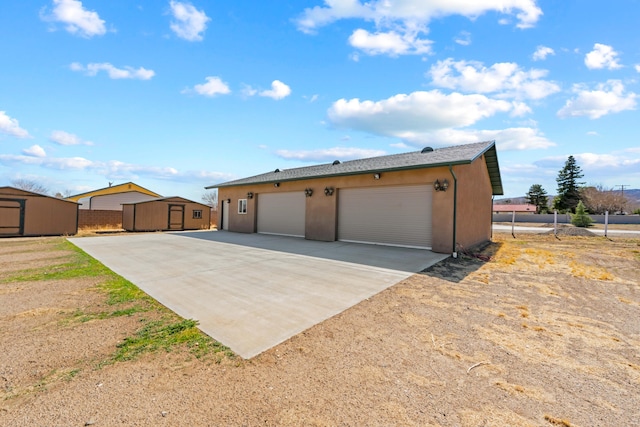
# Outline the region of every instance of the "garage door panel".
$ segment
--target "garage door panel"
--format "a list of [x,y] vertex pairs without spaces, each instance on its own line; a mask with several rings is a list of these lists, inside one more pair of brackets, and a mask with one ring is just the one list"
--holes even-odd
[[285,235],[301,237],[305,237],[305,208],[306,202],[304,193],[301,191],[297,192],[275,193],[259,194],[257,202],[257,233]]
[[349,189],[341,189],[339,193],[338,226],[338,240],[393,245],[424,248],[431,248],[431,187],[426,184],[416,186],[403,186]]

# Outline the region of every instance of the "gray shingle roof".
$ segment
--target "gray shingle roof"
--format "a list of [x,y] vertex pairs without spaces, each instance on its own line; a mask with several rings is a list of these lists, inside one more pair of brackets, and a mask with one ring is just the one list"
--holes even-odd
[[494,195],[502,195],[503,191],[495,146],[495,140],[477,143],[441,148],[428,152],[419,151],[362,159],[347,161],[336,164],[330,163],[297,168],[279,170],[209,186],[206,189],[291,181],[324,177],[352,175],[377,172],[385,172],[436,167],[453,165],[468,164],[484,154],[486,159]]

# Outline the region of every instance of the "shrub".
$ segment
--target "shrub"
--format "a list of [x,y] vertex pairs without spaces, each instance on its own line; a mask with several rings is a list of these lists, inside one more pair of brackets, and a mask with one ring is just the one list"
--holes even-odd
[[577,227],[587,227],[592,226],[593,220],[586,212],[584,204],[580,201],[576,208],[576,213],[572,216],[571,223]]

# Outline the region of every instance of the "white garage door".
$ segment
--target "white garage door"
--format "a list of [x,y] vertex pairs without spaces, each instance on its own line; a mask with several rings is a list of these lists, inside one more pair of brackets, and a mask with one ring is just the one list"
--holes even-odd
[[371,188],[341,189],[338,195],[338,240],[423,248],[431,249],[431,212],[432,188],[428,185],[418,185],[416,186],[396,186]]
[[285,235],[303,237],[305,236],[305,196],[303,191],[295,192],[258,194],[257,207],[257,229],[258,233]]

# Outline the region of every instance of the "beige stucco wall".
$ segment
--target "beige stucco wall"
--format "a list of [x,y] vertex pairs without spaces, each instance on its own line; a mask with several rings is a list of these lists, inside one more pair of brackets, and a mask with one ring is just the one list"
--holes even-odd
[[457,242],[464,248],[468,248],[491,239],[492,206],[492,190],[489,176],[483,157],[469,165],[454,167],[454,172],[458,175]]
[[[256,232],[258,194],[280,192],[303,191],[307,188],[313,189],[313,195],[306,198],[305,238],[312,240],[333,241],[337,239],[337,204],[341,188],[356,188],[384,186],[427,184],[431,185],[437,178],[441,181],[446,178],[451,183],[447,192],[433,192],[432,205],[432,248],[435,252],[448,253],[453,252],[453,179],[448,167],[433,168],[382,173],[380,180],[375,180],[372,173],[284,182],[275,188],[273,183],[232,187],[222,187],[218,189],[218,224],[222,223],[222,204],[230,199],[228,231],[251,233]],[[457,235],[458,241],[465,246],[481,239],[488,240],[490,236],[491,218],[491,189],[483,158],[478,160],[472,164],[456,166],[454,170],[458,177],[458,220]],[[238,199],[247,199],[247,214],[238,214]],[[325,196],[324,191],[325,187],[331,187],[335,189],[333,196]],[[252,199],[247,198],[248,191],[254,194]],[[463,197],[470,199],[463,203],[459,202]],[[463,221],[469,222],[461,227]],[[485,215],[484,208],[489,210]],[[469,187],[461,191],[465,185]]]

